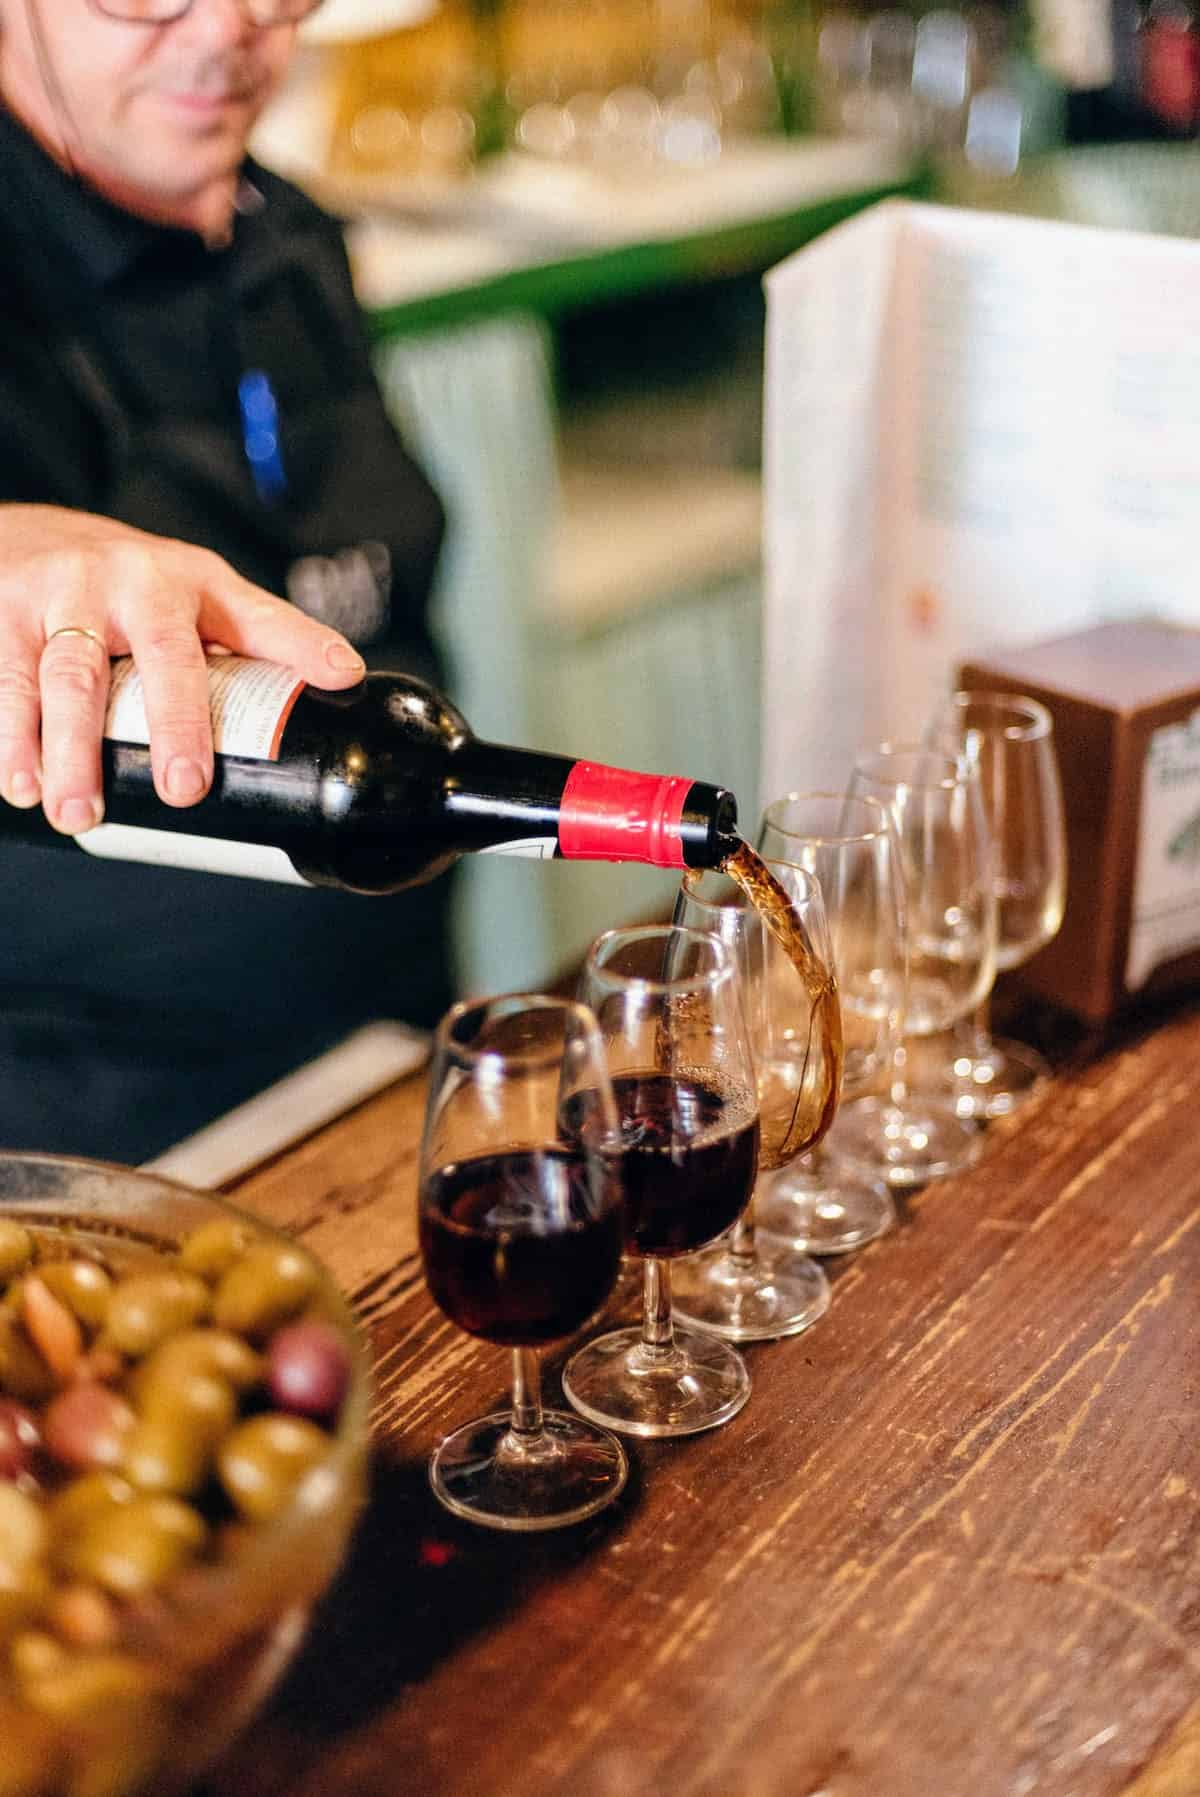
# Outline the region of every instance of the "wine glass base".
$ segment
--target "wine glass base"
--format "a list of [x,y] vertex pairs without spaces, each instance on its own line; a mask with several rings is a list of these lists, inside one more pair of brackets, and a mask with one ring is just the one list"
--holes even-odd
[[735,1259],[726,1243],[677,1262],[672,1271],[672,1296],[676,1319],[731,1341],[768,1340],[801,1333],[826,1313],[830,1300],[829,1282],[816,1262],[777,1244],[775,1254],[760,1243],[748,1261]]
[[577,1350],[563,1371],[563,1391],[579,1414],[607,1428],[642,1437],[676,1437],[697,1433],[728,1421],[743,1407],[750,1393],[749,1373],[737,1352],[714,1335],[675,1329],[671,1348],[650,1349],[643,1343],[640,1328],[612,1331]]
[[913,1091],[901,1107],[881,1097],[861,1097],[843,1106],[822,1147],[835,1169],[844,1165],[868,1179],[881,1180],[894,1189],[909,1189],[963,1170],[977,1159],[982,1147],[982,1135],[976,1124],[958,1114],[952,1099]]
[[782,1244],[795,1251],[816,1256],[833,1256],[852,1251],[883,1235],[895,1222],[895,1206],[887,1186],[880,1177],[866,1177],[846,1167],[834,1170],[823,1154],[818,1162],[810,1165],[808,1156],[782,1173],[755,1196],[755,1214],[759,1236],[767,1238],[763,1246],[768,1255]]
[[993,1120],[1010,1114],[1035,1094],[1051,1076],[1050,1066],[1038,1052],[1022,1043],[992,1038],[984,1052],[973,1054],[966,1051],[955,1056],[949,1076],[949,1085],[957,1113],[962,1117],[978,1121]]
[[528,1442],[513,1434],[511,1413],[496,1413],[471,1422],[444,1439],[430,1460],[429,1477],[434,1494],[447,1509],[469,1521],[499,1530],[531,1532],[569,1525],[592,1516],[621,1494],[628,1477],[628,1461],[623,1447],[613,1436],[563,1411],[545,1411],[542,1434]]

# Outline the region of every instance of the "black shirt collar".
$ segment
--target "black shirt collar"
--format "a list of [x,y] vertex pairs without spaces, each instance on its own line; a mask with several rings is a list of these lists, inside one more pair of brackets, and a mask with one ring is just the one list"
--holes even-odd
[[[10,218],[18,229],[31,227],[50,236],[56,248],[67,253],[85,280],[99,290],[112,286],[144,259],[163,254],[191,256],[209,252],[199,233],[143,219],[113,204],[82,180],[64,170],[7,109],[0,105],[0,217]],[[244,193],[239,202],[239,214],[254,215],[265,203],[258,180],[250,180],[251,169],[243,179]]]

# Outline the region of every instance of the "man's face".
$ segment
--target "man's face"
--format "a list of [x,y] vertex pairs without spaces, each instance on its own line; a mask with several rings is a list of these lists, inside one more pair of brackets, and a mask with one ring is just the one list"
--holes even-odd
[[[184,17],[164,25],[126,23],[102,16],[85,0],[0,0],[0,93],[14,112],[51,148],[65,153],[76,170],[118,203],[164,221],[191,224],[205,215],[205,195],[226,184],[241,163],[250,129],[286,73],[295,35],[294,25],[259,27],[248,23],[235,0],[196,0]],[[31,24],[40,25],[48,78]]]

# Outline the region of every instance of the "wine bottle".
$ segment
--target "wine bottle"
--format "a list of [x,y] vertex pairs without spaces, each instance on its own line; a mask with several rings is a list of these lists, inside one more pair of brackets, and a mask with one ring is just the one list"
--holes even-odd
[[176,809],[160,802],[153,787],[141,678],[128,657],[114,661],[103,749],[105,822],[75,839],[53,831],[40,813],[0,804],[0,832],[40,843],[72,844],[100,856],[336,887],[369,894],[389,893],[431,878],[465,852],[640,862],[666,867],[717,866],[736,844],[736,800],[728,790],[680,777],[649,775],[479,740],[450,700],[420,680],[397,673],[372,672],[350,692],[331,693],[312,688],[278,665],[229,655],[208,660],[216,758],[212,789],[197,805]]

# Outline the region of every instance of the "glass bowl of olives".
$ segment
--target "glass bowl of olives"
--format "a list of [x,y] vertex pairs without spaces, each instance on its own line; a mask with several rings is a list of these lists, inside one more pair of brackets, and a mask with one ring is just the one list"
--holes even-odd
[[351,1316],[329,1273],[301,1245],[224,1201],[149,1174],[57,1156],[0,1155],[0,1789],[5,1797],[161,1797],[184,1791],[236,1735],[269,1691],[301,1639],[311,1606],[339,1565],[364,1494],[370,1374]]

